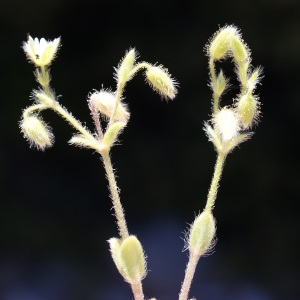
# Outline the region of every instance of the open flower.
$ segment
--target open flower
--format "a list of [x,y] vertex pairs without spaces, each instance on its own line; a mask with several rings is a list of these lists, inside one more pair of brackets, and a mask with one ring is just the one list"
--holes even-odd
[[33,62],[36,66],[43,67],[50,65],[55,56],[60,44],[60,38],[57,38],[52,41],[47,41],[43,38],[39,40],[38,38],[33,39],[30,35],[28,39],[28,41],[23,43],[23,49],[25,53],[29,60]]

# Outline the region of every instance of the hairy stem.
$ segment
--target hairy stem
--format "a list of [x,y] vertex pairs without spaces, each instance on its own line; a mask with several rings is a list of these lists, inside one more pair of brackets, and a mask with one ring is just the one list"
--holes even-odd
[[219,108],[219,96],[213,91],[215,90],[214,87],[216,84],[216,76],[214,63],[214,59],[211,58],[209,61],[209,69],[211,77],[211,82],[213,94],[213,113],[214,115],[218,112]]
[[24,119],[35,111],[38,111],[43,110],[49,108],[48,106],[42,103],[40,104],[36,104],[31,106],[27,108],[23,111],[23,117]]
[[[218,154],[217,160],[215,166],[214,172],[212,180],[208,194],[205,210],[211,211],[213,209],[221,176],[226,156],[226,155],[222,154]],[[185,273],[185,277],[181,287],[181,291],[179,295],[179,300],[187,300],[193,277],[199,260],[201,256],[200,255],[196,255],[190,252],[189,261],[186,268]]]
[[86,129],[84,127],[79,121],[75,118],[63,107],[56,101],[55,103],[56,104],[51,107],[50,108],[57,112],[59,114],[67,121],[78,131],[84,136],[87,138],[91,139],[95,139],[91,133]]
[[185,272],[185,277],[181,287],[181,290],[179,296],[179,300],[187,300],[189,292],[194,275],[200,256],[197,256],[190,252],[188,264],[187,264]]
[[131,284],[131,288],[134,295],[134,299],[137,300],[144,300],[144,297],[142,285],[141,281],[137,282],[139,283]]
[[114,123],[117,112],[118,106],[121,100],[122,94],[123,94],[123,90],[125,86],[125,83],[122,83],[117,85],[116,98],[116,104],[115,104],[113,112],[110,118],[109,123],[107,128],[108,128]]
[[215,166],[214,172],[210,187],[208,194],[207,201],[206,205],[205,210],[211,211],[213,209],[218,190],[219,182],[221,178],[222,173],[225,160],[226,156],[225,154],[218,154],[217,160]]
[[120,200],[119,193],[119,189],[118,189],[110,157],[108,151],[106,151],[101,153],[107,177],[109,184],[109,188],[111,195],[113,206],[115,212],[115,216],[117,220],[117,224],[120,236],[123,240],[127,237],[129,236],[129,235],[127,227],[123,208]]
[[89,106],[94,123],[99,140],[101,140],[103,137],[103,133],[101,125],[99,118],[99,113],[93,101],[89,101]]
[[[116,95],[116,103],[111,117],[109,121],[108,127],[112,125],[114,123],[117,112],[118,106],[121,100],[124,88],[126,84],[126,82],[118,82],[117,86]],[[129,77],[133,77],[132,76],[141,69],[145,68],[149,68],[150,66],[148,63],[144,62],[136,65],[132,70]]]

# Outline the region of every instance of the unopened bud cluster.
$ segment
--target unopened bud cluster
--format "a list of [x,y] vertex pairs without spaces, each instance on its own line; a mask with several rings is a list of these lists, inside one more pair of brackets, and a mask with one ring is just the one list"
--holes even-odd
[[[209,57],[210,65],[211,85],[213,92],[213,115],[210,124],[206,124],[205,129],[210,141],[212,141],[218,153],[226,155],[239,144],[249,138],[252,134],[246,131],[257,123],[260,112],[260,105],[258,96],[254,94],[256,86],[259,81],[261,72],[259,68],[254,70],[250,67],[251,58],[251,54],[249,49],[242,39],[239,30],[234,26],[226,26],[218,31],[213,37],[207,47],[207,53]],[[231,106],[220,108],[220,99],[225,90],[229,87],[228,80],[221,69],[217,75],[216,73],[215,62],[229,57],[232,57],[234,63],[237,76],[240,83],[240,91],[236,98]]]

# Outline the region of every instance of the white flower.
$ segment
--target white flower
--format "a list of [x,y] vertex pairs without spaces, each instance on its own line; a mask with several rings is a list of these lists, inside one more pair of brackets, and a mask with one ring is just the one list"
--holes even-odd
[[52,41],[47,41],[43,38],[39,40],[38,38],[33,39],[30,35],[28,39],[28,41],[23,43],[23,49],[25,53],[29,60],[31,60],[36,66],[43,67],[50,65],[55,56],[60,44],[60,38],[57,38]]

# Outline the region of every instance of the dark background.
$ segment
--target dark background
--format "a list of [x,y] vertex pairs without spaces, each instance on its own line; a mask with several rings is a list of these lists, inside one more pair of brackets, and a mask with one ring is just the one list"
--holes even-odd
[[[184,232],[197,213],[204,208],[216,155],[203,130],[203,121],[209,119],[211,94],[208,84],[207,58],[203,49],[209,38],[218,28],[228,24],[234,24],[239,27],[252,52],[254,66],[263,65],[264,77],[258,89],[261,99],[263,116],[253,138],[231,154],[227,160],[214,212],[218,225],[218,241],[213,254],[200,260],[190,295],[199,299],[224,300],[243,299],[247,300],[298,299],[300,274],[299,243],[299,133],[300,95],[299,91],[300,41],[300,2],[296,0],[224,1],[130,1],[99,0],[1,1],[0,6],[0,138],[0,300],[132,299],[131,291],[116,270],[110,257],[106,240],[117,235],[103,167],[97,154],[67,145],[74,130],[51,110],[43,112],[43,117],[53,129],[56,138],[54,147],[43,152],[30,149],[18,126],[22,110],[31,104],[31,91],[38,86],[33,76],[34,66],[28,63],[21,46],[28,33],[34,37],[53,39],[61,35],[62,47],[51,69],[53,86],[63,105],[91,129],[92,125],[86,101],[88,93],[94,89],[114,87],[113,70],[129,47],[136,47],[141,56],[139,60],[163,64],[180,83],[179,93],[176,99],[167,103],[149,88],[140,73],[127,85],[125,97],[131,111],[131,119],[121,138],[121,146],[114,147],[112,154],[130,231],[139,237],[148,256],[149,274],[143,282],[146,296],[161,300],[176,299],[184,273],[187,252],[182,253]],[[230,102],[229,93],[223,103]],[[230,71],[231,63],[225,66]]]

